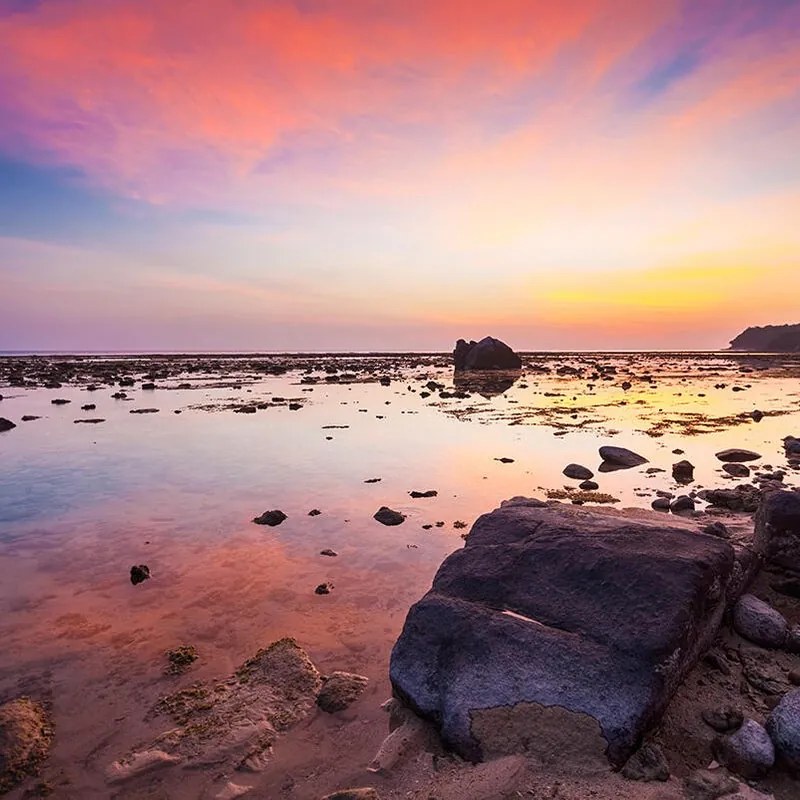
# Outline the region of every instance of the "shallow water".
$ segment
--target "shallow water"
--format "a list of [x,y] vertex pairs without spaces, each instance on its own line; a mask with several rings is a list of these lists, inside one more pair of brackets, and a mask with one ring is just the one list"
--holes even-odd
[[[386,729],[377,706],[390,694],[386,676],[389,653],[410,605],[425,592],[441,560],[461,543],[462,527],[514,495],[538,496],[576,483],[560,473],[570,461],[588,466],[604,491],[624,505],[648,508],[655,492],[734,486],[713,453],[732,446],[760,452],[758,467],[786,469],[782,438],[800,434],[800,359],[710,354],[541,354],[526,356],[526,367],[509,388],[491,397],[467,387],[469,397],[420,396],[431,379],[452,388],[453,374],[443,356],[190,358],[185,365],[146,359],[100,361],[113,376],[134,376],[128,399],[111,399],[120,386],[101,385],[91,357],[66,370],[69,359],[0,359],[0,414],[18,425],[0,436],[0,679],[0,697],[27,691],[52,698],[57,737],[48,777],[63,797],[107,796],[101,771],[133,744],[165,728],[146,716],[155,699],[180,684],[162,675],[165,650],[187,642],[199,648],[200,660],[183,682],[225,674],[262,646],[287,634],[295,637],[323,670],[346,669],[370,676],[370,688],[353,709],[376,737]],[[291,762],[294,780],[326,754],[326,736],[338,723],[322,714],[295,736],[294,749],[281,768],[259,779],[277,787]],[[650,460],[643,467],[600,474],[597,448],[606,443],[629,447]],[[160,774],[156,785],[165,797],[198,796],[203,776]],[[684,457],[695,465],[696,482],[686,489],[672,481],[670,465]],[[408,515],[402,526],[384,527],[371,517],[383,504]],[[254,526],[252,517],[278,507],[289,516],[279,527]],[[127,577],[131,564],[148,564],[154,578],[134,588]],[[51,366],[67,377],[59,388],[41,388]],[[142,375],[156,372],[166,364],[152,391],[140,389]],[[262,367],[276,362],[289,369],[282,375],[265,375]],[[268,402],[254,414],[236,413],[235,407]],[[411,499],[410,490],[437,490],[434,498]],[[317,596],[313,588],[326,581],[335,586],[329,595]],[[556,373],[564,366],[584,370],[582,375]],[[351,377],[325,382],[334,369]],[[748,416],[755,408],[767,414],[759,423]],[[87,416],[106,420],[97,424],[74,423]],[[788,470],[786,485],[797,483],[798,472]],[[158,413],[130,414],[140,408],[158,408]],[[318,555],[331,547],[338,558]],[[21,423],[24,413],[42,418]]]

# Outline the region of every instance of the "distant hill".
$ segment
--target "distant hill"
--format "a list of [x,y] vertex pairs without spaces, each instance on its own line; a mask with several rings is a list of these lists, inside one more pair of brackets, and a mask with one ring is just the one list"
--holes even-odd
[[749,327],[730,342],[730,349],[742,351],[791,353],[800,352],[800,324],[772,325],[760,327]]

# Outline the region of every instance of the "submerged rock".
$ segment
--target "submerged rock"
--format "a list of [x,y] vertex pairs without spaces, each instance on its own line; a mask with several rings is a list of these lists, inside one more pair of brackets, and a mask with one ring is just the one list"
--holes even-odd
[[53,736],[52,727],[44,707],[39,703],[27,697],[21,697],[0,705],[0,795],[8,792],[27,777],[36,773],[38,768],[48,755]]
[[384,525],[389,526],[395,526],[404,522],[407,517],[403,514],[393,510],[383,505],[373,516],[373,518]]
[[455,371],[472,370],[514,370],[522,368],[522,360],[508,345],[498,339],[487,336],[478,342],[472,341],[468,342],[459,338],[453,351]]
[[390,677],[397,696],[440,727],[444,741],[468,760],[481,760],[505,754],[552,749],[555,740],[565,755],[605,754],[616,765],[626,762],[645,732],[658,720],[676,687],[718,630],[734,568],[734,551],[725,541],[666,526],[662,518],[638,519],[516,499],[479,518],[466,538],[466,546],[444,560],[428,593],[411,608],[391,656]]
[[259,516],[254,518],[253,522],[260,525],[277,526],[287,519],[287,515],[280,510],[269,510],[264,512]]

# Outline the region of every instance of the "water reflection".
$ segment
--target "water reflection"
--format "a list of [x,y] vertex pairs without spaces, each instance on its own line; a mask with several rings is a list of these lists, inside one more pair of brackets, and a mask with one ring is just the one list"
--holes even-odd
[[462,391],[479,394],[488,400],[508,391],[522,377],[522,370],[504,370],[476,371],[454,371],[452,381],[455,388]]

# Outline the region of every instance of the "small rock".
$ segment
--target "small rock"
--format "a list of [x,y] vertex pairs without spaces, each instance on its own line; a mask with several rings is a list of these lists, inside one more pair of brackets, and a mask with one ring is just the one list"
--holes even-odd
[[322,512],[318,509],[315,508],[308,512],[308,516],[312,516],[312,517],[320,515]]
[[703,710],[701,714],[703,721],[712,728],[719,733],[728,733],[738,729],[742,724],[744,719],[743,715],[738,709],[731,707],[726,707],[719,709],[711,709]]
[[317,697],[317,704],[324,712],[333,713],[345,709],[359,697],[366,687],[369,681],[366,677],[348,672],[336,671],[324,679],[324,683]]
[[652,509],[657,511],[668,512],[670,509],[670,499],[663,497],[658,497],[652,501],[651,504]]
[[743,462],[760,459],[761,455],[753,451],[736,448],[731,448],[719,452],[715,454],[717,459],[724,462]]
[[131,409],[129,413],[134,414],[150,414],[159,412],[159,408],[141,408],[139,409]]
[[670,776],[669,768],[665,757],[661,749],[657,745],[645,744],[633,754],[622,769],[623,776],[629,779],[648,782],[655,781],[667,781]]
[[736,732],[728,736],[716,738],[712,746],[713,754],[718,761],[736,774],[746,778],[757,777],[765,774],[773,766],[775,758],[775,749],[767,731],[756,721],[747,719]]
[[750,468],[745,464],[734,462],[723,464],[722,470],[734,477],[748,477],[750,474]]
[[[33,421],[41,418],[40,416],[34,415],[23,415],[20,419],[24,422]],[[7,419],[6,422],[8,422]]]
[[599,488],[599,484],[592,480],[584,480],[579,484],[579,488],[585,491],[595,491]]
[[567,477],[572,479],[586,481],[594,477],[594,473],[589,469],[584,466],[572,463],[566,466],[563,470],[563,474]]
[[678,495],[670,504],[670,511],[675,514],[687,513],[693,511],[695,507],[695,503],[693,499],[687,495]]
[[369,484],[380,482],[382,479],[378,477],[379,478],[372,478],[364,480],[364,483]]
[[165,674],[178,675],[182,674],[188,670],[192,663],[197,660],[198,656],[196,648],[190,645],[185,645],[165,652],[168,661],[168,665],[165,669]]
[[56,398],[51,401],[51,404],[56,405],[65,405],[71,403],[71,400],[62,398]]
[[97,409],[96,408],[96,404],[92,403],[88,404],[85,404],[81,406],[81,410],[88,411]]
[[684,789],[687,800],[716,800],[721,797],[732,794],[739,786],[738,782],[722,770],[699,769],[689,774],[684,781]]
[[726,539],[730,538],[730,533],[727,527],[721,522],[715,521],[706,525],[702,529],[703,532],[709,535],[715,536],[719,538]]
[[513,463],[514,459],[507,457],[498,457],[500,458],[495,458],[494,460],[504,464]]
[[254,523],[262,525],[275,526],[279,525],[287,519],[287,515],[280,510],[270,510],[263,512],[260,516],[253,519]]
[[333,588],[332,584],[326,583],[318,585],[315,589],[315,594],[320,595],[325,595],[330,594],[332,588]]
[[320,550],[320,555],[331,557],[337,557],[338,555],[334,550],[330,549],[325,549],[321,551]]
[[420,491],[414,490],[409,493],[411,497],[416,499],[421,498],[428,498],[435,497],[439,494],[436,490],[432,490]]
[[406,516],[383,505],[374,515],[373,518],[377,521],[384,525],[391,526],[399,525],[405,521]]
[[674,479],[679,483],[691,483],[694,479],[694,466],[688,460],[682,460],[672,465],[672,474]]
[[143,564],[139,565],[135,565],[130,568],[130,579],[132,584],[136,585],[143,582],[151,577],[150,568],[146,565]]
[[0,417],[0,432],[8,431],[16,427],[16,424],[5,418]]
[[775,746],[777,752],[781,760],[794,770],[800,770],[800,689],[794,689],[784,695],[770,714],[766,724],[766,728]]
[[785,618],[776,610],[753,595],[745,594],[736,602],[733,612],[733,626],[737,633],[746,639],[763,647],[776,648],[783,646],[788,632],[788,624]]

